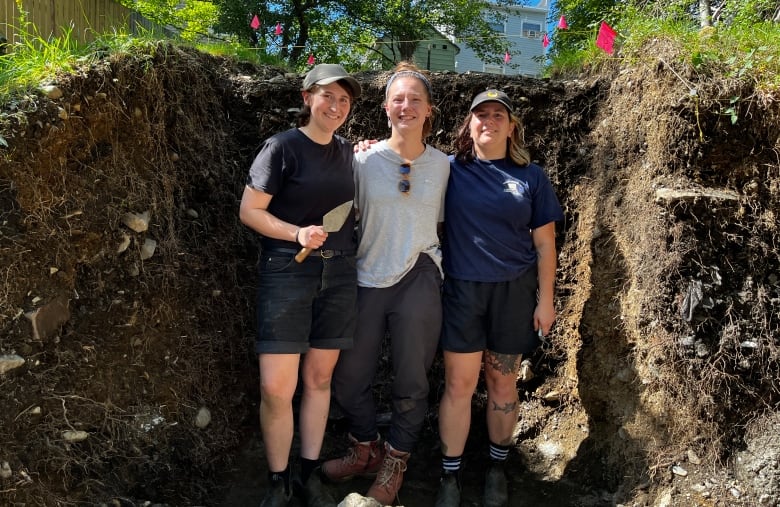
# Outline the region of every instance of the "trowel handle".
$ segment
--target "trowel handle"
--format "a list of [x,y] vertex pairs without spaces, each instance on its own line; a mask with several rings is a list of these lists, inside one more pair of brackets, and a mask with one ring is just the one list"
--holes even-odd
[[312,252],[312,248],[305,247],[301,249],[299,253],[295,255],[295,259],[298,263],[302,263],[310,254]]

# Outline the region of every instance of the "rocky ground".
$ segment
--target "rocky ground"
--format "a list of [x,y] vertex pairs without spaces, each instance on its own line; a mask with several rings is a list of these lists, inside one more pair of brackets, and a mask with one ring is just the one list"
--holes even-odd
[[[161,43],[137,53],[97,57],[32,94],[4,98],[0,120],[0,222],[0,500],[5,505],[211,505],[228,507],[259,503],[266,475],[257,425],[257,365],[251,350],[257,239],[238,222],[237,210],[248,167],[263,138],[293,125],[302,77],[279,69],[241,64]],[[504,89],[516,101],[533,157],[546,168],[566,211],[566,221],[559,225],[558,317],[549,347],[531,356],[528,375],[517,381],[522,403],[517,446],[511,457],[512,506],[729,506],[778,505],[780,494],[779,364],[780,264],[777,211],[780,207],[780,109],[775,98],[731,77],[698,74],[677,61],[673,45],[648,48],[659,60],[623,67],[612,64],[580,76],[548,80],[484,75],[434,74],[432,80],[440,115],[430,143],[447,152],[472,95],[490,85]],[[437,485],[436,405],[441,392],[441,364],[431,371],[431,412],[399,500],[409,507],[431,506]],[[352,140],[387,136],[381,110],[386,73],[359,73],[365,91],[341,134]],[[483,390],[474,399],[472,436],[467,449],[465,505],[478,505],[484,458]],[[344,443],[343,425],[334,410],[325,452],[333,455]],[[331,487],[340,498],[368,487],[361,482]],[[386,375],[376,381],[376,396],[386,401]],[[724,108],[738,95],[735,124]]]

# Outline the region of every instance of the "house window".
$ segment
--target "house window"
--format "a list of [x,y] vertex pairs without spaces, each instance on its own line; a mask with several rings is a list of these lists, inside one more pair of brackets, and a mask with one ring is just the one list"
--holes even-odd
[[504,33],[505,29],[503,23],[490,23],[489,26],[492,31],[499,33]]
[[445,44],[443,44],[442,47],[443,50],[446,50],[447,49],[447,45]]
[[541,32],[541,25],[537,23],[523,23],[523,36],[530,38],[538,38]]

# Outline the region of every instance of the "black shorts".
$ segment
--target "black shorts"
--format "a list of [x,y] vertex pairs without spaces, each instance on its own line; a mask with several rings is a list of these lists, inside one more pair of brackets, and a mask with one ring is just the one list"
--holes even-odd
[[346,349],[352,346],[356,320],[357,276],[355,255],[341,255],[328,258],[312,255],[300,264],[294,260],[295,252],[279,252],[269,251],[262,253],[260,260],[257,305],[257,338],[255,344],[255,353],[306,353],[309,348],[330,349]]
[[441,343],[442,349],[446,351],[466,353],[488,350],[499,354],[528,355],[539,345],[540,341],[534,329],[533,315],[537,304],[537,290],[538,286],[537,271],[535,266],[514,280],[506,282],[478,282],[459,280],[448,277],[444,281],[442,298],[444,319]]

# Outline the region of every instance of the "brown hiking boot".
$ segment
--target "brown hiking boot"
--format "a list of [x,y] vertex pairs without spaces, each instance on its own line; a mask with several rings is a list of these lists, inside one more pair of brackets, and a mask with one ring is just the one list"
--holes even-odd
[[378,435],[376,440],[367,442],[359,442],[349,434],[351,445],[346,455],[342,457],[326,461],[322,464],[321,468],[323,475],[332,481],[339,482],[348,480],[356,476],[367,476],[371,477],[375,475],[381,467],[384,454],[384,449],[380,443]]
[[369,489],[366,496],[377,500],[383,505],[395,505],[398,492],[403,482],[403,475],[407,468],[407,462],[411,453],[398,451],[394,449],[387,443],[385,443],[385,454],[381,469],[372,485]]

